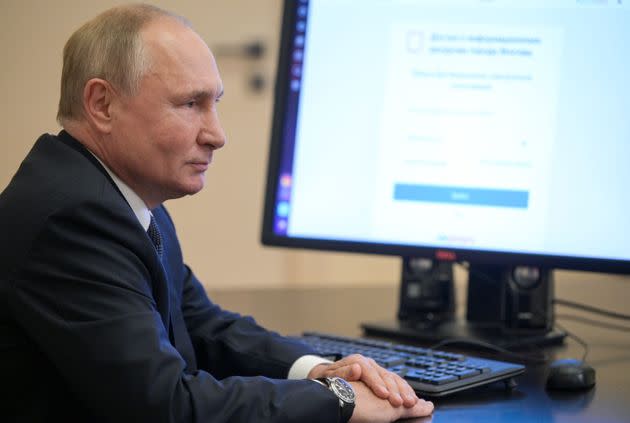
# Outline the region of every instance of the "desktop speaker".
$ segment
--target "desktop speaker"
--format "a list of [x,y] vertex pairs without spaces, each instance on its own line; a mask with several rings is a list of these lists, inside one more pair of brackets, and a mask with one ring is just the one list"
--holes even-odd
[[439,322],[452,319],[455,313],[453,267],[451,262],[437,261],[423,258],[405,257],[402,263],[402,275],[398,319],[402,321],[429,322]]
[[471,322],[491,325],[496,323],[502,325],[507,332],[547,332],[552,329],[554,319],[552,302],[553,296],[553,274],[550,270],[524,266],[510,267],[476,265],[469,270],[468,302],[467,319]]

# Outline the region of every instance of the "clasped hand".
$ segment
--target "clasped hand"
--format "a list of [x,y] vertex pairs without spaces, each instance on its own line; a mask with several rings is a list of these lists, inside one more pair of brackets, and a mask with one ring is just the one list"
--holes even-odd
[[[396,374],[380,366],[372,359],[358,354],[354,354],[333,363],[316,365],[309,374],[307,378],[316,378],[337,376],[351,382],[358,382],[353,384],[357,398],[356,408],[351,421],[355,422],[364,421],[382,421],[378,417],[382,417],[386,421],[392,421],[398,418],[430,416],[434,408],[431,402],[419,399],[409,384],[402,378]],[[364,390],[363,385],[368,388]]]

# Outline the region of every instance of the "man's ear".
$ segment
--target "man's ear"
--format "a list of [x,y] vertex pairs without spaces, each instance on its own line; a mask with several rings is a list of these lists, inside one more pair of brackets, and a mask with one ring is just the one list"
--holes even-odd
[[98,78],[92,78],[85,84],[83,92],[83,101],[85,117],[94,128],[103,133],[109,133],[111,130],[112,117],[111,112],[112,101],[115,94],[112,86],[105,80]]

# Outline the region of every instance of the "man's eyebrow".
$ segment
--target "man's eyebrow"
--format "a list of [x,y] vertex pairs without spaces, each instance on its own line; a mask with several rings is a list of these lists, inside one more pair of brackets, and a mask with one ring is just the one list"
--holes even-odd
[[220,92],[217,94],[214,93],[217,91],[199,90],[193,91],[190,95],[191,98],[199,99],[206,98],[212,98],[219,99],[223,96],[224,92],[223,88],[221,88]]

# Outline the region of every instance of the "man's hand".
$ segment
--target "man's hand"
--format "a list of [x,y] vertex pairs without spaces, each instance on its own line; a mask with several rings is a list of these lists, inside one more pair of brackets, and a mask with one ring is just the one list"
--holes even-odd
[[415,407],[419,400],[414,391],[404,379],[380,366],[372,359],[358,354],[354,354],[330,364],[321,364],[314,367],[309,373],[308,378],[316,378],[337,376],[349,381],[360,381],[367,385],[378,398],[387,399],[393,407],[399,407],[402,405],[407,408]]
[[374,423],[393,422],[399,419],[406,418],[414,418],[427,416],[431,415],[434,409],[434,403],[420,399],[411,407],[405,407],[401,406],[395,407],[385,399],[377,397],[369,387],[361,382],[351,382],[356,396],[355,407],[350,422],[353,423]]

